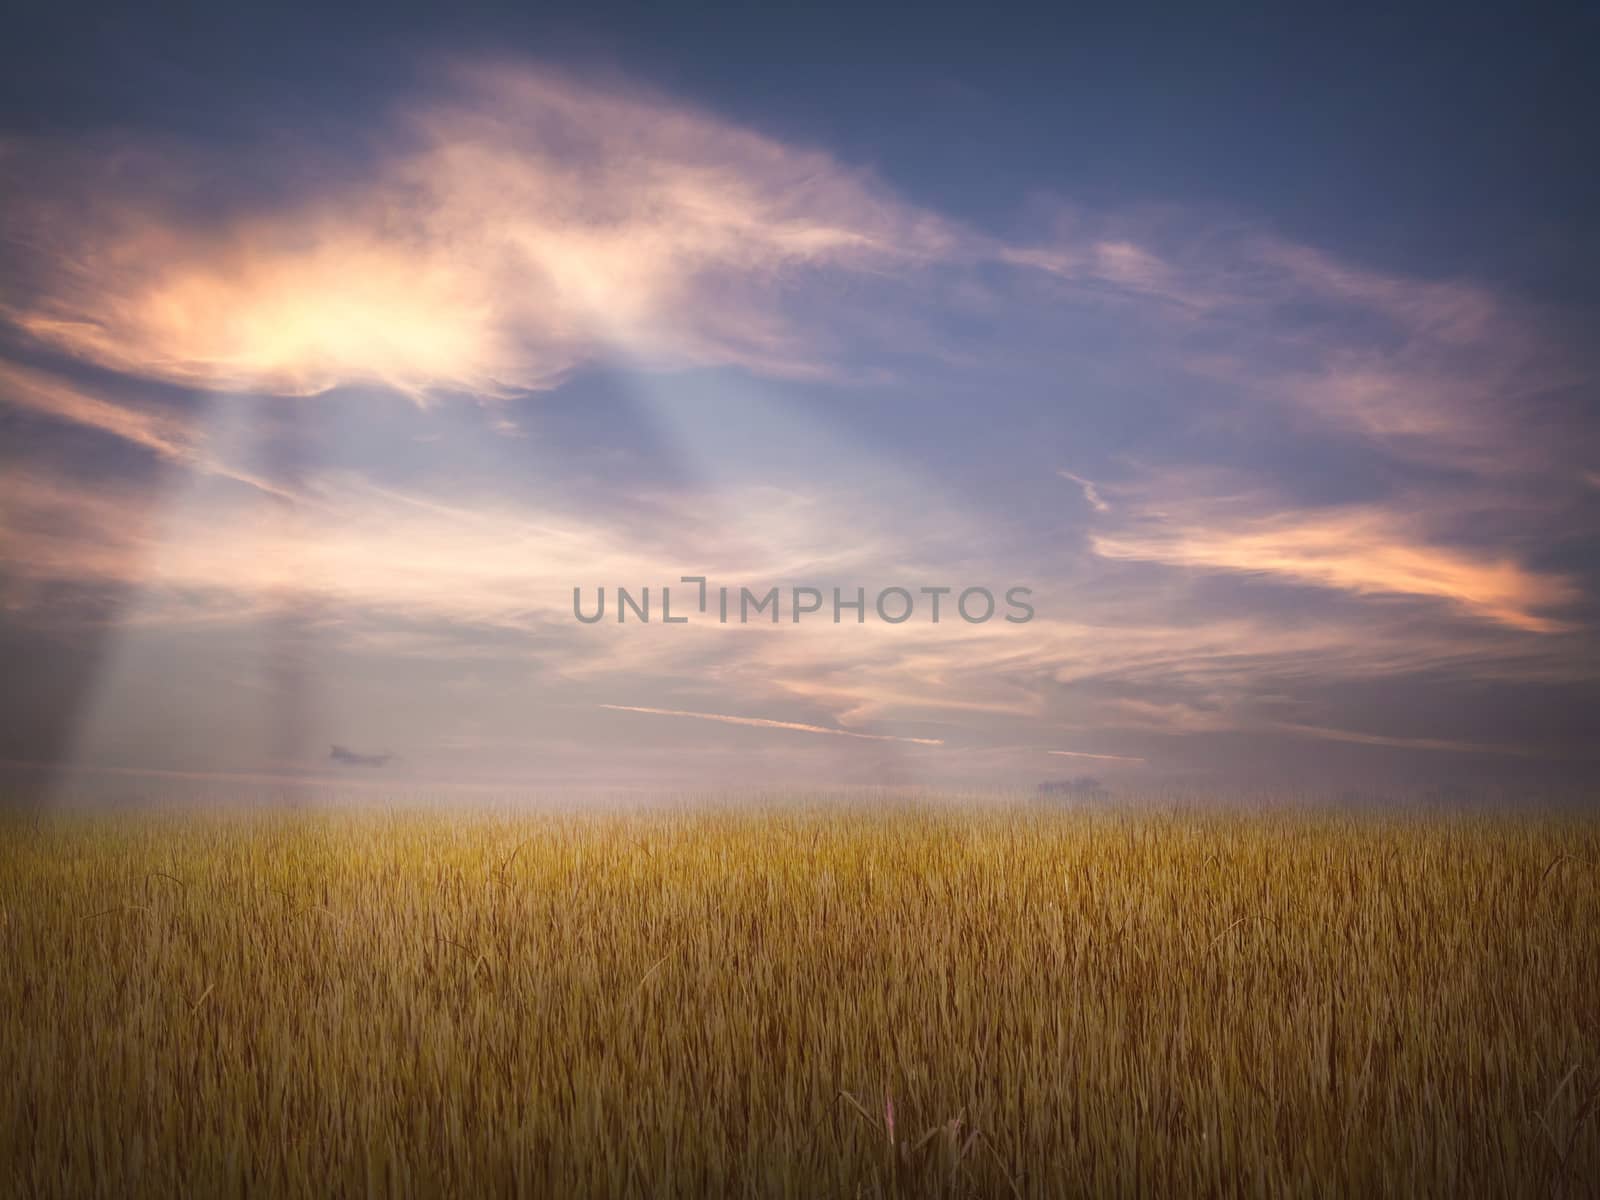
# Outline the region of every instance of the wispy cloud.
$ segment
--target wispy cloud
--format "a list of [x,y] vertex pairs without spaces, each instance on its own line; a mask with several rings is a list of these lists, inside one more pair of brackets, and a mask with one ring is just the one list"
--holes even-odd
[[1489,742],[1474,742],[1446,739],[1406,737],[1365,733],[1334,728],[1279,722],[1270,727],[1275,731],[1322,740],[1405,749],[1457,753],[1499,755],[1517,757],[1548,757],[1548,752],[1520,746]]
[[1132,764],[1143,764],[1146,760],[1141,757],[1053,749],[1046,752],[1052,755],[1077,759],[1094,760]]
[[616,711],[695,719],[752,727],[818,734],[870,741],[907,743],[930,746],[943,746],[944,740],[861,732],[794,722],[680,710],[610,704],[600,704],[600,708]]
[[1080,487],[1085,501],[1096,513],[1107,513],[1111,511],[1111,505],[1103,497],[1094,481],[1088,479],[1061,468],[1058,472],[1059,476],[1076,484]]
[[71,384],[46,373],[29,370],[0,360],[0,402],[39,413],[53,420],[96,431],[145,450],[169,463],[238,482],[282,500],[296,500],[295,493],[259,474],[233,468],[208,451],[193,419],[152,411],[98,396],[79,385]]
[[191,422],[166,414],[142,411],[124,403],[107,401],[43,373],[31,371],[0,360],[0,401],[68,423],[98,431],[143,448],[168,461],[186,464],[196,462],[198,455],[192,439]]
[[1262,576],[1367,595],[1401,595],[1441,600],[1475,616],[1531,632],[1557,632],[1565,626],[1546,611],[1573,601],[1578,593],[1566,579],[1529,570],[1507,557],[1431,545],[1419,536],[1402,514],[1376,505],[1315,510],[1273,511],[1203,522],[1192,516],[1157,518],[1124,530],[1090,535],[1094,551],[1105,558],[1146,561]]

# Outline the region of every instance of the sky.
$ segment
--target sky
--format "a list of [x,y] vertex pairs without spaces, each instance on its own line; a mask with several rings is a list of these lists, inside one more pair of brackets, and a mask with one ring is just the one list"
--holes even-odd
[[[0,56],[0,755],[10,781],[108,779],[142,794],[181,784],[438,789],[1012,788],[1091,774],[1114,788],[1588,786],[1598,769],[1600,498],[1595,329],[1600,261],[1595,11],[1406,8],[1288,18],[1267,8],[859,8],[604,4],[564,7],[156,9],[24,7]],[[619,587],[654,607],[617,621]],[[741,588],[778,605],[739,619]],[[816,589],[819,612],[795,614],[796,589]]]

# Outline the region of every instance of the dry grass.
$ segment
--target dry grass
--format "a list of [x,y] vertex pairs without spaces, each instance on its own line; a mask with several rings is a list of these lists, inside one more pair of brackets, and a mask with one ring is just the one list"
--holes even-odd
[[10,822],[0,852],[0,1190],[22,1195],[433,1193],[573,1195],[1588,1195],[1600,1170],[1600,827],[1574,819],[917,811],[870,813],[782,808],[759,815],[138,817]]

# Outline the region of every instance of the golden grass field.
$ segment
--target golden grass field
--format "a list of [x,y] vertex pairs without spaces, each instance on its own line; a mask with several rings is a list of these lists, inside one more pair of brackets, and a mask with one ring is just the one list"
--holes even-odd
[[13,1195],[437,1194],[725,1196],[1594,1195],[1600,1173],[1600,824],[1573,817],[1048,810],[1020,804],[963,809],[898,804],[876,811],[834,805],[570,815],[363,812],[10,818],[0,850],[0,1189]]

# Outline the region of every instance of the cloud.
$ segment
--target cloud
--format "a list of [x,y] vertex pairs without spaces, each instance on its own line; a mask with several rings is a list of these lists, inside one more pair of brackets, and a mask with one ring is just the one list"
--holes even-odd
[[257,474],[239,470],[222,462],[206,449],[203,436],[196,431],[193,418],[139,408],[131,404],[106,399],[78,385],[71,384],[47,373],[31,370],[0,360],[0,402],[39,413],[53,420],[95,431],[143,449],[166,462],[238,482],[279,499],[293,501],[295,494]]
[[819,734],[872,741],[899,742],[930,746],[943,746],[944,740],[868,733],[793,722],[689,711],[601,703],[600,708],[617,711],[697,719],[753,727]]
[[1104,514],[1111,511],[1111,506],[1103,497],[1093,481],[1061,468],[1057,475],[1078,485],[1082,491],[1085,500],[1095,512]]
[[1046,752],[1052,755],[1080,759],[1085,759],[1134,764],[1141,764],[1145,762],[1145,758],[1139,757],[1052,749]]
[[1230,420],[1244,430],[1271,414],[1292,420],[1307,438],[1355,440],[1399,460],[1502,477],[1511,472],[1536,473],[1562,461],[1573,478],[1592,454],[1593,430],[1583,415],[1580,393],[1595,380],[1585,349],[1554,335],[1547,311],[1469,279],[1423,279],[1342,260],[1323,250],[1244,230],[1201,226],[1175,215],[1140,220],[1061,207],[1053,237],[1026,247],[1000,247],[1000,260],[1039,272],[1059,284],[1058,301],[1118,312],[1136,321],[1146,356],[1176,365],[1194,380],[1224,384],[1229,394],[1210,396],[1205,420],[1230,419],[1217,402],[1236,412]]
[[1528,632],[1553,633],[1566,627],[1546,611],[1574,601],[1579,593],[1568,580],[1531,571],[1503,555],[1470,552],[1427,543],[1403,514],[1378,505],[1368,505],[1309,510],[1269,511],[1204,520],[1195,517],[1158,516],[1120,531],[1091,534],[1093,552],[1108,559],[1136,560],[1269,577],[1365,595],[1401,595],[1442,600],[1468,614]]
[[153,492],[130,489],[92,488],[41,470],[10,464],[0,475],[0,550],[9,568],[0,598],[6,608],[17,612],[29,607],[29,593],[48,594],[49,585],[65,582],[125,586],[140,578],[142,558],[154,547],[158,535]]
[[1269,727],[1275,731],[1317,739],[1355,744],[1452,753],[1487,754],[1521,757],[1547,757],[1550,751],[1497,743],[1461,741],[1457,740],[1393,736],[1364,733],[1332,728],[1283,722],[1277,722]]
[[125,404],[106,401],[43,373],[0,361],[0,401],[40,413],[60,421],[93,429],[145,449],[170,462],[193,463],[198,456],[192,441],[190,422],[167,414],[142,411]]
[[1484,287],[1460,280],[1416,280],[1343,262],[1315,248],[1274,238],[1253,237],[1250,241],[1252,258],[1268,269],[1282,273],[1293,289],[1347,301],[1356,306],[1383,313],[1400,326],[1420,335],[1458,345],[1469,345],[1493,333],[1506,316],[1503,305]]
[[[127,177],[127,153],[79,164],[75,192],[101,196],[64,227],[58,206],[36,198],[10,218],[9,237],[46,258],[33,287],[5,300],[12,321],[41,342],[113,369],[196,387],[304,394],[352,383],[381,383],[420,398],[452,390],[485,395],[550,387],[583,360],[618,352],[661,366],[736,364],[778,374],[812,375],[828,370],[814,330],[790,302],[801,279],[836,269],[879,270],[940,254],[955,236],[945,223],[895,199],[871,179],[822,153],[784,145],[657,95],[594,86],[546,70],[461,67],[427,100],[409,102],[374,139],[370,168],[330,183],[311,177],[312,155],[282,162],[281,171],[304,180],[294,199],[266,211],[242,205],[203,225]],[[135,163],[196,185],[216,167],[177,153],[145,152]]]

